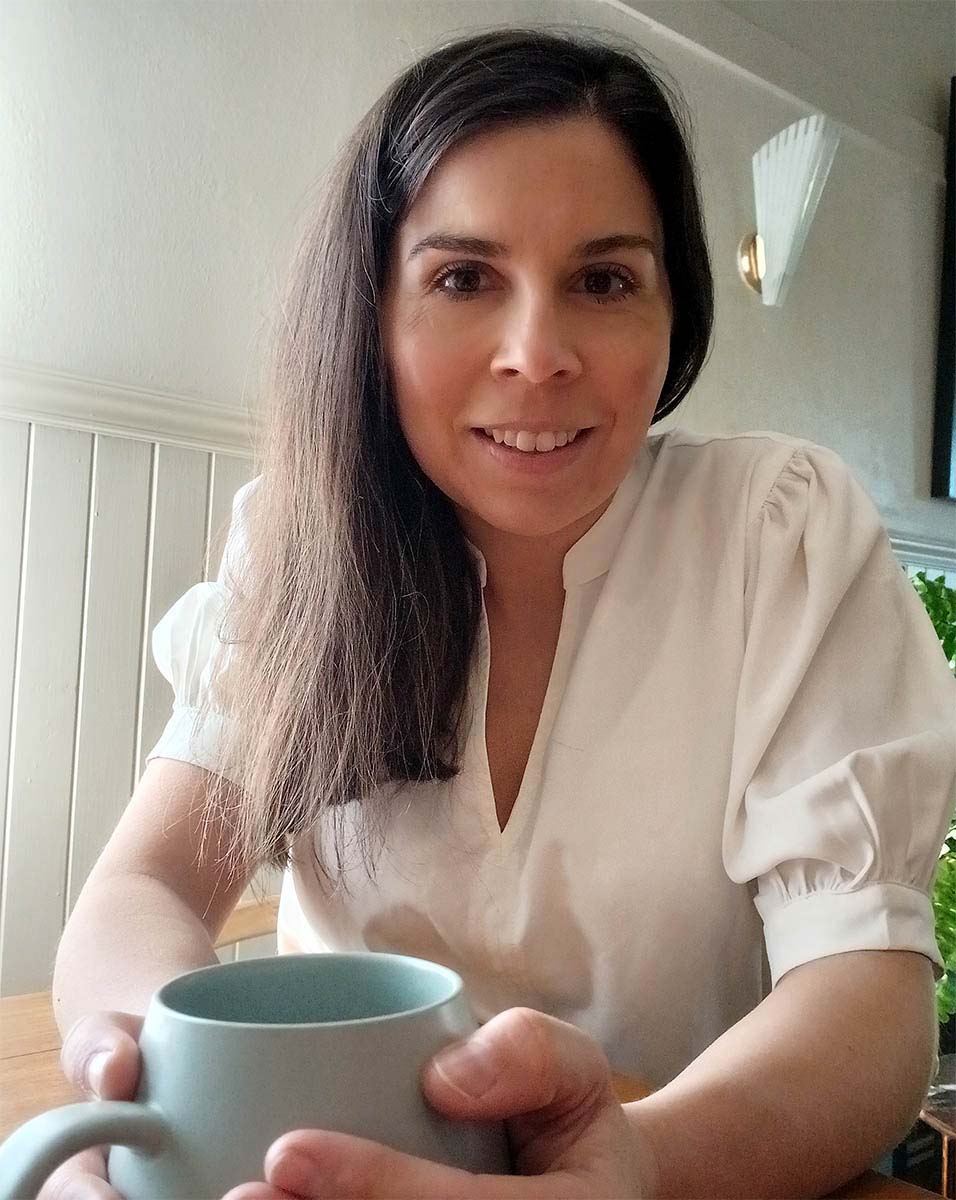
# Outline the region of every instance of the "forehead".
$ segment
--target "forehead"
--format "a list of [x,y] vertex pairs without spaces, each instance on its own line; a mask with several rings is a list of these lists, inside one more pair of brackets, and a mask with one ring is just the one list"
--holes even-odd
[[596,236],[620,227],[651,236],[660,235],[660,220],[653,194],[628,144],[616,130],[593,118],[576,118],[555,122],[507,126],[477,135],[449,151],[433,169],[397,231],[396,246],[403,260],[418,239],[440,228],[478,234],[512,245],[546,240],[555,246],[570,239],[577,243],[584,232]]

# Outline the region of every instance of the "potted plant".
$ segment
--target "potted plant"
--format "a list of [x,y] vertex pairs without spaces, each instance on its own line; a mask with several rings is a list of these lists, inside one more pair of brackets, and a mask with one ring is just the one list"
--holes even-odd
[[[951,818],[949,830],[940,851],[940,859],[932,898],[935,917],[935,932],[945,967],[944,973],[936,985],[937,1014],[942,1028],[940,1032],[940,1053],[952,1052],[956,1012],[956,813]],[[922,570],[911,579],[932,621],[951,669],[956,673],[956,589],[946,586],[944,575],[930,581]]]

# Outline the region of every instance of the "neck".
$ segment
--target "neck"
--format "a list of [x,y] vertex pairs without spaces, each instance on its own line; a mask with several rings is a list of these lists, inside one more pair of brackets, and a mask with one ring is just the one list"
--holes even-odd
[[545,536],[524,536],[497,529],[471,514],[458,511],[466,536],[481,552],[485,560],[487,575],[484,597],[489,614],[508,621],[535,620],[546,614],[563,610],[565,593],[563,575],[564,559],[569,550],[600,518],[612,502],[613,495],[595,510],[566,528]]
[[544,561],[529,561],[527,556],[516,557],[509,566],[499,560],[493,564],[486,554],[487,578],[484,594],[485,606],[490,619],[512,623],[527,621],[534,622],[551,612],[563,609],[565,593],[563,579],[563,555]]

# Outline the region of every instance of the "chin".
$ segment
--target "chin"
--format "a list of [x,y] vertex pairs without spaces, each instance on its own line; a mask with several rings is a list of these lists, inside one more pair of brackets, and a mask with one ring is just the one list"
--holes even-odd
[[543,538],[556,535],[584,517],[586,513],[571,513],[556,519],[554,514],[542,514],[515,512],[498,512],[480,511],[475,514],[489,529],[511,535],[530,538]]

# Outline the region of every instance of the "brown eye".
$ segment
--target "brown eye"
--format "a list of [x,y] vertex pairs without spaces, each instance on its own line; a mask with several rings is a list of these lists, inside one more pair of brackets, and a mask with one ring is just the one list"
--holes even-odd
[[[485,268],[484,264],[473,262],[459,262],[446,265],[433,280],[430,289],[455,301],[471,300],[481,294],[480,281]],[[602,305],[624,301],[640,290],[640,286],[630,273],[617,266],[590,267],[582,277],[585,281],[598,279],[603,281],[603,285],[593,286],[586,282],[584,292],[597,303]],[[457,279],[456,285],[451,287],[444,286],[447,279]],[[619,288],[615,286],[615,280],[619,284]]]
[[[479,294],[477,284],[480,279],[483,267],[480,263],[453,263],[442,269],[433,282],[431,290],[437,291],[455,301],[470,299]],[[445,280],[457,276],[464,286],[460,287],[443,287]]]
[[[586,283],[585,290],[598,304],[616,303],[627,299],[638,290],[638,284],[629,273],[620,268],[608,266],[607,267],[588,268],[583,277],[585,281],[597,278],[611,281],[608,290],[603,287],[593,288]],[[614,280],[618,280],[621,286],[619,290],[614,290]]]

